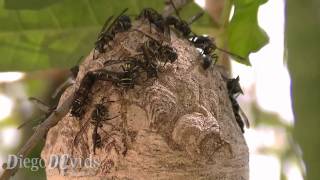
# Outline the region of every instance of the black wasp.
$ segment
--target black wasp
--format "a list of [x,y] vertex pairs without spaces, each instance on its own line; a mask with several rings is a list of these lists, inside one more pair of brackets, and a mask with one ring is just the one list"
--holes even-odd
[[215,66],[215,62],[216,63],[218,58],[217,54],[213,53],[214,54],[208,55],[202,54],[202,61],[203,59],[202,66],[204,70],[205,68],[205,70],[209,68],[211,65],[213,61]]
[[202,50],[203,68],[205,69],[209,68],[212,63],[212,62],[216,63],[218,59],[218,56],[216,55],[215,50],[219,50],[220,51],[228,54],[238,59],[245,60],[245,58],[233,53],[220,48],[215,45],[214,39],[208,36],[200,36],[194,35],[190,40],[196,48],[198,48]]
[[96,81],[107,81],[111,82],[115,85],[120,87],[129,88],[133,88],[134,86],[135,81],[138,75],[138,67],[131,63],[126,63],[122,66],[122,70],[121,72],[117,72],[104,69],[100,69],[92,71],[87,72],[87,73],[83,78],[78,89],[75,93],[74,101],[72,102],[71,107],[71,115],[73,116],[81,119],[85,112],[86,106],[88,103],[90,99],[89,98],[89,94],[93,85]]
[[236,99],[237,98],[239,94],[243,94],[239,81],[239,76],[236,78],[227,79],[227,87],[230,101],[231,101],[232,106],[236,121],[240,128],[243,134],[244,132],[244,127],[245,125],[248,129],[250,125],[247,117],[241,108],[239,104]]
[[165,32],[167,28],[166,25],[165,20],[162,16],[162,15],[158,13],[155,9],[149,8],[144,8],[140,13],[137,18],[139,20],[143,19],[147,19],[149,21],[150,25],[150,32],[151,30],[151,24],[153,24],[163,33]]
[[139,71],[141,67],[136,64],[137,63],[131,62],[129,62],[122,65],[121,66],[123,72],[119,73],[118,80],[115,85],[126,88],[130,88],[130,89],[134,88],[134,86],[139,75]]
[[149,78],[157,78],[158,76],[158,71],[160,63],[163,63],[163,66],[165,66],[167,62],[174,63],[178,57],[178,55],[175,49],[168,45],[162,45],[162,43],[160,43],[155,39],[151,37],[149,37],[151,38],[144,42],[140,49],[142,50],[144,61],[144,69],[146,70],[148,79]]
[[170,0],[170,3],[174,9],[177,16],[178,17],[172,16],[170,16],[166,17],[166,23],[168,26],[172,26],[176,29],[181,33],[183,37],[188,37],[192,32],[190,25],[195,21],[201,17],[202,17],[203,13],[204,12],[202,12],[191,18],[192,19],[188,22],[182,19],[177,8],[176,7],[173,1],[174,0]]
[[139,76],[140,70],[145,68],[144,67],[143,62],[139,59],[135,57],[128,57],[124,59],[114,60],[109,60],[104,63],[105,66],[108,66],[116,64],[121,64],[120,67],[122,71],[118,72],[113,72],[112,71],[114,79],[113,77],[111,81],[116,85],[116,86],[121,87],[128,89],[132,89],[136,83],[136,80]]
[[146,62],[151,63],[156,61],[157,60],[165,63],[166,64],[168,62],[172,63],[175,62],[178,57],[177,53],[175,49],[168,45],[163,45],[163,41],[161,42],[160,42],[155,38],[150,35],[149,35],[144,32],[137,29],[133,29],[143,34],[149,38],[141,47],[140,49],[141,49],[144,55],[145,59]]
[[200,49],[203,51],[201,52],[202,58],[202,65],[203,69],[208,69],[211,65],[213,61],[215,65],[216,61],[217,63],[218,58],[217,54],[213,52],[217,49],[217,47],[212,39],[211,41],[210,37],[204,36],[196,36],[196,35],[191,38],[191,42],[193,43],[195,47]]
[[138,49],[142,52],[143,58],[137,56],[133,57],[128,57],[124,59],[116,60],[109,60],[104,63],[105,66],[109,66],[115,64],[122,64],[121,68],[122,68],[123,72],[119,74],[119,78],[116,85],[123,87],[130,88],[134,88],[135,80],[138,76],[141,69],[147,73],[147,78],[152,78],[157,77],[158,70],[158,66],[161,61],[164,65],[168,62],[172,63],[176,60],[178,56],[175,49],[167,45],[163,45],[150,35],[138,29],[133,29],[145,35],[150,38],[142,44]]
[[115,84],[120,87],[133,88],[136,81],[135,81],[138,77],[141,70],[146,72],[148,78],[157,77],[157,67],[155,63],[136,56],[137,57],[126,57],[125,59],[115,60],[109,60],[104,63],[105,66],[108,66],[116,64],[121,64],[122,73],[118,73],[119,77]]
[[103,131],[104,131],[102,128],[105,121],[111,120],[116,118],[120,116],[119,115],[112,117],[108,117],[110,116],[109,111],[109,103],[114,102],[116,101],[105,101],[105,98],[103,98],[100,103],[94,105],[94,108],[91,114],[91,119],[84,123],[81,127],[80,131],[79,131],[74,139],[74,143],[76,146],[79,142],[80,138],[87,128],[89,127],[88,124],[89,122],[94,128],[92,134],[93,151],[95,155],[96,149],[97,148],[101,148],[102,146],[102,141],[101,136],[98,131],[99,129]]
[[100,53],[104,53],[105,51],[105,45],[108,45],[109,42],[112,41],[117,33],[126,31],[130,29],[131,27],[131,21],[129,16],[125,15],[122,15],[129,9],[127,8],[126,8],[117,16],[111,24],[112,25],[108,26],[109,22],[113,19],[113,16],[111,16],[107,19],[102,28],[98,36],[98,38],[96,42],[95,43],[95,50],[96,50]]
[[79,87],[75,93],[73,103],[72,101],[71,108],[71,112],[70,112],[73,117],[76,117],[81,119],[85,112],[85,109],[89,99],[89,95],[91,88],[93,85],[95,81],[95,78],[93,74],[91,73],[87,73],[83,78],[81,82]]
[[168,62],[172,63],[175,62],[178,56],[175,50],[171,46],[167,45],[161,45],[160,43],[153,39],[149,39],[143,44],[141,48],[144,55],[146,61],[150,63],[151,63],[157,60],[166,64]]
[[102,128],[103,126],[103,122],[117,118],[120,115],[113,117],[109,118],[109,112],[108,107],[109,109],[108,103],[112,102],[116,102],[114,101],[104,101],[104,98],[103,98],[101,103],[95,105],[94,109],[91,114],[91,119],[90,123],[94,126],[93,135],[92,133],[93,151],[95,155],[96,146],[98,148],[100,148],[102,146],[102,142],[100,134],[98,132],[98,128]]
[[160,62],[164,62],[164,65],[168,62],[172,63],[175,62],[178,57],[178,56],[175,49],[168,45],[163,45],[153,39],[148,39],[144,44],[142,48],[143,50],[144,55],[146,59],[152,59],[152,58],[159,61]]
[[71,105],[71,112],[70,112],[72,116],[81,119],[84,114],[86,109],[86,105],[87,105],[90,99],[89,98],[89,94],[91,90],[92,87],[97,80],[105,81],[109,81],[117,85],[119,84],[126,73],[124,72],[117,72],[109,71],[105,69],[97,69],[99,70],[91,71],[87,72],[86,74],[81,81],[80,85],[76,92],[75,91],[74,99]]

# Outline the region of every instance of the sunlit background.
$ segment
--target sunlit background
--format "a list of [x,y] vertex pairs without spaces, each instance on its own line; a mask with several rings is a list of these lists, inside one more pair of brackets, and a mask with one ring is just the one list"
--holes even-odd
[[[270,43],[257,53],[250,55],[252,67],[248,67],[232,61],[233,77],[240,76],[240,81],[245,93],[238,100],[249,118],[251,122],[252,127],[246,130],[245,135],[250,151],[250,180],[280,180],[284,179],[293,180],[302,180],[305,169],[301,159],[301,151],[292,138],[292,129],[294,125],[294,119],[291,106],[290,87],[290,78],[286,66],[284,52],[284,1],[280,0],[269,0],[266,4],[261,7],[259,11],[259,24],[267,33],[270,39]],[[25,137],[21,137],[22,133],[16,128],[21,122],[16,122],[15,118],[23,116],[23,119],[29,119],[34,117],[32,113],[33,106],[28,101],[30,86],[25,84],[20,80],[25,78],[24,73],[14,72],[8,73],[0,73],[0,165],[5,161],[8,154],[12,153]],[[204,0],[198,0],[197,3],[204,7]],[[36,82],[30,82],[34,86],[38,86]],[[20,114],[14,113],[17,109]]]
[[290,79],[286,64],[284,44],[285,8],[284,0],[270,0],[259,9],[258,19],[260,26],[266,31],[270,39],[269,43],[257,53],[250,55],[252,67],[248,67],[237,63],[233,61],[232,64],[234,76],[239,75],[241,83],[244,89],[245,95],[239,98],[240,104],[242,104],[255,127],[246,131],[245,135],[250,151],[250,179],[257,180],[279,180],[285,177],[289,180],[303,180],[304,168],[300,158],[300,149],[294,142],[292,137],[291,130],[294,125],[294,120],[291,103],[290,88]]

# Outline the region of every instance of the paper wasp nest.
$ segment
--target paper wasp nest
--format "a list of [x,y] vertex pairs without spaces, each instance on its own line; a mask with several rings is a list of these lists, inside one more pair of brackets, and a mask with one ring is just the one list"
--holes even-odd
[[[225,80],[222,76],[223,70],[217,66],[212,66],[206,70],[202,69],[199,53],[195,47],[186,39],[177,37],[175,33],[171,33],[170,45],[177,51],[178,57],[174,63],[167,63],[159,68],[158,78],[147,78],[143,73],[132,89],[124,89],[109,81],[96,81],[88,94],[88,99],[85,112],[81,119],[72,117],[70,113],[48,132],[45,146],[42,153],[42,158],[53,166],[46,169],[48,179],[132,179],[136,180],[165,179],[179,179],[183,180],[206,179],[220,179],[235,180],[248,179],[248,149],[240,129],[235,120],[228,94]],[[128,31],[117,34],[104,54],[97,55],[94,61],[92,52],[82,64],[74,86],[67,89],[61,99],[61,103],[69,94],[71,88],[78,88],[83,77],[88,72],[103,68],[113,70],[119,70],[120,64],[109,67],[105,67],[106,62],[128,57],[139,56],[139,47],[150,38],[147,34],[161,42],[168,40],[153,27],[150,33],[149,24],[138,21],[133,24],[132,28]],[[97,131],[101,137],[101,145],[93,150],[93,140],[94,126],[91,122],[95,104],[102,103],[103,99],[108,105],[109,117],[116,117],[103,122]],[[138,29],[146,34],[133,30]]]

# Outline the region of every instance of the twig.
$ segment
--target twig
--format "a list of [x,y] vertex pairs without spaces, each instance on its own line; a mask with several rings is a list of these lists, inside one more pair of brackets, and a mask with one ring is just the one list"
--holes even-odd
[[[174,13],[175,11],[174,7],[171,5],[170,0],[165,0],[165,4],[166,4],[162,13],[163,16],[166,17]],[[193,1],[191,0],[173,0],[174,3],[176,8],[178,11],[188,4],[189,3]]]
[[[56,125],[68,112],[70,108],[72,102],[74,98],[74,89],[73,89],[70,96],[54,111],[51,114],[44,122],[37,127],[34,133],[28,140],[20,150],[19,152],[18,150],[17,156],[22,157],[20,158],[25,158],[37,144],[47,133],[49,129]],[[19,168],[18,167],[18,166],[12,169],[5,169],[3,173],[0,178],[0,180],[7,180],[17,172]]]

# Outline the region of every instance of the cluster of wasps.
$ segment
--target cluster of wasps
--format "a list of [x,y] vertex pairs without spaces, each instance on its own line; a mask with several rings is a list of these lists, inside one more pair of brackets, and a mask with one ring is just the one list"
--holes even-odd
[[[89,96],[91,89],[96,81],[107,81],[112,82],[115,86],[126,89],[132,89],[136,84],[141,72],[147,73],[147,78],[157,78],[159,66],[169,63],[174,63],[178,57],[176,50],[168,44],[165,44],[144,32],[137,29],[133,29],[130,17],[124,13],[129,9],[125,9],[115,18],[112,16],[107,19],[102,28],[94,45],[93,59],[96,59],[96,53],[101,54],[105,53],[110,46],[110,42],[114,40],[116,34],[131,30],[143,33],[149,39],[138,48],[142,55],[138,56],[128,57],[116,60],[109,60],[104,63],[105,67],[117,64],[121,66],[121,71],[112,71],[105,68],[87,72],[81,81],[78,89],[76,90],[72,104],[70,114],[77,119],[81,120],[86,111],[86,107],[90,100]],[[170,38],[170,31],[175,31],[177,34],[186,39],[197,48],[199,49],[202,61],[202,66],[206,71],[212,64],[217,62],[218,57],[215,51],[219,50],[241,59],[241,57],[217,47],[213,39],[207,36],[197,35],[191,30],[190,25],[202,16],[202,12],[194,16],[188,21],[182,19],[172,0],[171,4],[175,10],[176,16],[171,15],[164,17],[155,10],[151,8],[146,8],[142,10],[136,19],[142,21],[148,21],[150,26],[150,32],[152,25],[161,33],[165,36]],[[73,143],[78,143],[80,137],[87,127],[89,123],[94,126],[92,135],[93,149],[94,155],[97,148],[102,147],[102,142],[99,130],[103,131],[103,124],[110,120],[117,118],[118,116],[110,117],[109,108],[109,104],[116,101],[106,101],[104,97],[99,103],[95,104],[91,115],[91,119],[84,123],[75,138]],[[237,95],[242,92],[239,83],[239,78],[235,79],[228,79],[227,84],[229,95],[237,122],[243,133],[244,131],[244,124],[247,124],[247,119],[243,120],[240,115],[242,111],[236,100]],[[79,70],[79,66],[76,66],[71,69],[72,75],[72,79],[75,80]],[[53,112],[55,108],[50,108],[49,112]]]
[[[145,72],[148,78],[157,78],[160,64],[166,65],[166,63],[174,63],[178,57],[176,50],[169,45],[163,43],[144,32],[137,29],[133,29],[130,17],[124,14],[129,9],[125,9],[109,24],[113,17],[109,17],[104,24],[95,44],[95,52],[101,53],[105,53],[111,41],[113,41],[117,33],[128,31],[139,31],[149,38],[137,49],[141,52],[142,56],[127,57],[119,60],[109,60],[104,63],[105,67],[120,63],[121,71],[112,71],[105,68],[88,72],[81,81],[79,88],[75,94],[75,98],[71,107],[71,115],[78,119],[82,118],[86,110],[86,106],[89,101],[90,90],[96,80],[112,82],[116,86],[127,89],[131,89],[135,87],[136,82],[139,77],[141,72]],[[202,64],[203,69],[208,69],[212,63],[217,61],[217,56],[215,52],[217,50],[227,53],[233,56],[241,57],[217,47],[213,39],[207,36],[198,35],[194,34],[189,26],[204,14],[200,13],[192,17],[188,22],[182,19],[172,0],[171,4],[175,10],[177,16],[170,16],[164,17],[155,10],[151,8],[146,8],[142,10],[136,19],[142,21],[148,21],[151,30],[152,25],[162,34],[170,38],[170,30],[177,31],[177,34],[185,38],[197,48],[201,50]],[[108,104],[112,101],[108,101],[95,105],[91,115],[91,123],[94,127],[94,131],[92,135],[94,154],[96,147],[101,147],[101,137],[97,130],[103,126],[102,122],[116,118],[118,116],[110,118],[108,111]],[[241,109],[236,100],[235,94],[239,94],[240,90],[239,81],[234,81],[234,79],[229,79],[227,83],[230,99],[232,103],[234,113],[238,124],[243,132],[244,123],[248,121],[242,119],[240,115]]]
[[[70,114],[77,119],[81,120],[86,111],[86,107],[90,100],[89,95],[92,87],[96,81],[108,81],[118,87],[125,89],[130,89],[134,88],[141,73],[145,73],[147,78],[157,78],[159,66],[163,65],[164,66],[168,63],[173,63],[179,57],[175,49],[169,45],[163,43],[144,32],[137,29],[132,28],[131,20],[129,16],[125,15],[126,9],[125,9],[109,24],[113,17],[108,18],[102,28],[95,43],[93,59],[96,59],[95,54],[96,52],[100,54],[105,53],[107,48],[109,48],[109,43],[114,40],[116,34],[123,32],[132,30],[140,32],[147,36],[148,40],[143,43],[138,49],[141,52],[140,55],[114,60],[109,60],[104,63],[105,68],[87,72],[81,81],[79,87],[75,93],[74,100],[72,103]],[[95,153],[96,148],[100,148],[102,145],[101,135],[99,134],[99,130],[104,131],[102,129],[104,122],[115,118],[119,116],[110,117],[108,108],[111,101],[102,101],[102,102],[94,105],[94,108],[91,114],[91,120],[83,124],[79,132],[74,140],[74,143],[78,143],[80,136],[88,126],[88,122],[91,122],[94,128],[92,133],[93,151]],[[164,18],[156,11],[150,8],[146,8],[137,16],[137,20],[148,20],[150,24],[150,28],[153,23],[160,32],[165,33],[164,27],[170,27],[165,25]],[[106,68],[116,64],[121,66],[120,71],[112,71]]]

